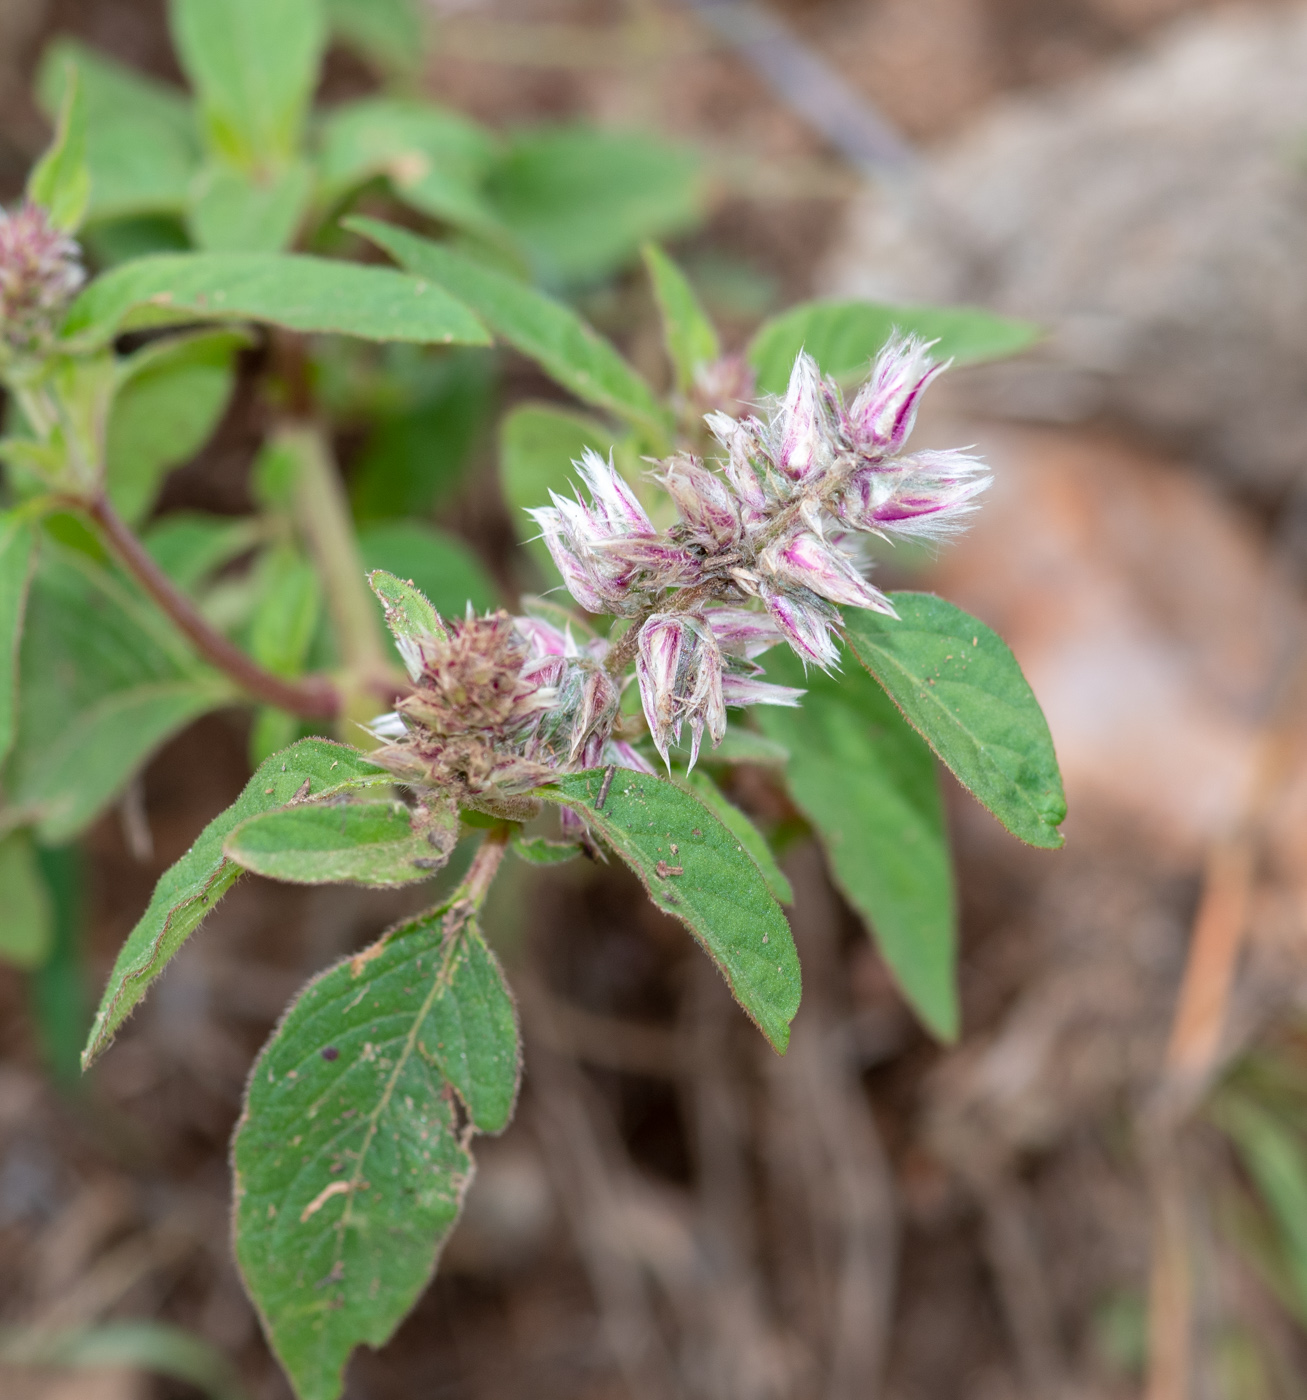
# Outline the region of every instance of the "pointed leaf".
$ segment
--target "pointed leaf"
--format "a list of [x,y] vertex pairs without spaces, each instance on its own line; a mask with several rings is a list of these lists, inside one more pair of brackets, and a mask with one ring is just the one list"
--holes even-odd
[[250,320],[268,322],[299,331],[353,335],[365,339],[442,343],[489,344],[489,337],[473,313],[434,283],[393,271],[307,256],[246,253],[200,253],[196,254],[156,254],[125,263],[92,282],[73,303],[62,333],[77,351],[104,345],[124,329],[190,320]]
[[707,805],[736,838],[757,866],[774,898],[782,904],[793,904],[793,892],[789,881],[777,864],[766,839],[744,812],[732,803],[706,774],[697,769],[677,780]]
[[646,382],[614,347],[566,306],[509,277],[405,230],[367,218],[350,218],[344,224],[375,242],[412,273],[431,279],[473,309],[495,333],[540,365],[551,377],[582,400],[615,414],[661,443],[669,431],[669,418]]
[[31,201],[45,208],[54,226],[70,232],[75,231],[81,223],[90,198],[91,179],[86,157],[85,112],[75,67],[67,72],[63,100],[53,143],[32,169],[27,184],[26,194]]
[[326,34],[321,0],[171,0],[170,23],[179,60],[198,96],[207,137],[213,151],[232,164],[254,170],[279,166],[297,153],[303,120],[317,81]]
[[660,247],[651,243],[644,246],[643,255],[661,315],[667,352],[674,368],[679,389],[684,393],[693,385],[697,369],[720,358],[721,350],[717,333],[684,273]]
[[871,362],[895,330],[938,342],[932,353],[940,360],[951,359],[960,365],[1006,357],[1026,349],[1038,339],[1041,331],[1034,324],[1001,316],[979,308],[957,307],[903,306],[862,301],[815,301],[799,305],[761,326],[747,349],[747,357],[757,373],[761,393],[784,393],[796,355],[805,347],[826,374],[842,380],[866,374]]
[[1067,814],[1062,782],[1046,720],[1010,649],[991,629],[948,602],[930,594],[901,592],[889,594],[900,619],[855,609],[846,610],[846,630],[851,649],[955,775],[1013,834],[1032,845],[1058,849],[1064,841],[1057,828]]
[[292,161],[274,175],[258,176],[215,162],[200,174],[192,185],[185,226],[196,246],[206,251],[226,252],[277,253],[289,248],[295,241],[313,192],[313,171],[306,161]]
[[400,802],[359,801],[351,802],[334,801],[329,804],[298,805],[248,818],[233,830],[222,845],[225,854],[246,869],[269,878],[298,884],[349,883],[377,887],[394,887],[428,879],[445,864],[457,838],[456,812],[412,812]]
[[720,968],[737,1000],[779,1052],[785,1050],[800,996],[800,969],[788,923],[756,864],[735,835],[696,796],[669,781],[617,767],[613,773],[602,808],[597,805],[607,769],[567,775],[536,795],[576,810],[637,874],[656,905],[684,922]]
[[779,648],[767,657],[768,679],[807,688],[801,708],[758,707],[754,714],[766,732],[790,751],[786,779],[792,799],[817,831],[838,887],[866,923],[905,996],[931,1030],[946,1040],[957,1036],[956,919],[951,865],[935,763],[926,744],[914,733],[876,682],[850,662],[837,677],[803,667],[788,649]]
[[408,75],[421,70],[425,49],[424,10],[420,0],[326,0],[326,11],[335,35],[384,68]]
[[119,953],[83,1054],[84,1068],[108,1046],[115,1032],[171,958],[241,873],[239,867],[222,853],[223,840],[239,823],[256,813],[273,810],[294,800],[392,784],[392,776],[351,747],[321,739],[304,739],[262,763],[234,804],[208,824],[185,855],[161,876],[148,907]]
[[417,520],[393,520],[367,526],[359,530],[359,548],[365,567],[384,570],[414,585],[431,603],[439,616],[462,617],[469,602],[478,613],[493,609],[498,603],[498,590],[475,551],[461,538]]
[[36,558],[37,534],[31,522],[19,511],[0,512],[0,766],[5,761],[14,740],[18,689],[20,644],[23,632],[29,586]]
[[447,635],[437,611],[429,601],[411,582],[407,582],[384,570],[376,569],[369,574],[369,583],[384,607],[386,624],[397,641],[413,640],[434,635],[443,639]]
[[543,866],[565,863],[582,854],[582,848],[575,843],[552,841],[540,836],[526,837],[518,835],[511,840],[510,849],[528,864]]
[[[397,928],[377,944],[321,975],[301,993],[253,1069],[234,1145],[236,1256],[269,1338],[301,1400],[336,1400],[349,1354],[357,1344],[383,1345],[427,1285],[471,1179],[470,1128],[496,1133],[509,1122],[518,1082],[519,1052],[514,1010],[496,960],[456,900]],[[460,1125],[455,1095],[472,1127]]]

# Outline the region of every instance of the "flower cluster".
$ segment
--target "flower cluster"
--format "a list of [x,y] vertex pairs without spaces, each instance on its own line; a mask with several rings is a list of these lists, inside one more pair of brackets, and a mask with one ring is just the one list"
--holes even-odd
[[22,357],[39,354],[48,346],[66,306],[84,279],[78,244],[51,224],[45,210],[37,204],[25,203],[11,214],[0,209],[0,345],[11,354]]
[[693,762],[705,730],[716,744],[724,733],[726,705],[795,704],[801,692],[764,683],[753,657],[775,643],[786,641],[804,662],[828,669],[836,664],[840,605],[894,613],[886,596],[869,583],[855,549],[856,534],[940,538],[956,530],[990,480],[983,462],[961,449],[903,454],[924,390],[943,369],[920,339],[894,337],[876,360],[866,383],[849,405],[808,354],[799,353],[784,399],[767,405],[762,417],[710,413],[705,422],[726,453],[715,468],[686,453],[660,463],[654,476],[672,498],[679,520],[667,531],[658,531],[630,485],[600,456],[590,451],[578,465],[590,500],[552,495],[552,505],[531,512],[568,589],[587,611],[631,619],[641,698],[653,741],[666,762],[670,743],[689,725]]

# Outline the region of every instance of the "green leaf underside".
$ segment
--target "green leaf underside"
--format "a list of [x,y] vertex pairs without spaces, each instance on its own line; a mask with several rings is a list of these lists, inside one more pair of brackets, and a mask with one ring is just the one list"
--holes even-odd
[[905,996],[931,1030],[949,1040],[957,1034],[956,921],[953,880],[936,767],[928,746],[914,733],[876,682],[849,660],[840,675],[830,676],[814,668],[805,676],[800,662],[785,648],[767,657],[768,679],[807,687],[801,708],[759,707],[755,715],[767,733],[790,751],[786,780],[793,800],[817,832],[840,890],[866,923]]
[[789,1025],[800,1003],[800,969],[788,923],[753,859],[717,816],[694,795],[669,781],[617,767],[602,809],[595,806],[607,771],[599,769],[565,776],[536,794],[546,800],[574,808],[638,875],[654,903],[686,924],[723,973],[737,1000],[778,1052],[788,1045]]
[[648,244],[644,250],[644,258],[662,318],[665,345],[676,374],[678,386],[683,392],[689,389],[699,368],[718,359],[721,353],[717,334],[684,273],[658,245]]
[[678,780],[709,807],[735,837],[757,866],[774,898],[783,904],[793,904],[793,890],[787,878],[778,866],[765,838],[745,813],[731,802],[705,773],[696,770]]
[[[300,994],[251,1073],[246,1105],[234,1142],[236,1256],[264,1327],[301,1400],[334,1400],[341,1392],[344,1365],[356,1344],[383,1345],[428,1283],[472,1175],[470,1128],[498,1132],[510,1119],[520,1071],[514,1007],[499,969],[472,916],[451,903],[401,926],[371,948],[320,975]],[[459,1129],[453,1095],[461,1102],[471,1127]]]
[[453,812],[428,822],[416,819],[402,803],[381,801],[334,801],[328,804],[302,805],[251,817],[235,828],[222,844],[224,853],[246,869],[269,878],[299,884],[348,883],[377,887],[395,887],[430,878],[445,862],[456,840],[456,819]]
[[35,557],[37,535],[32,523],[16,512],[0,513],[0,765],[4,761],[13,742],[16,720],[19,648],[29,585]]
[[536,361],[551,377],[583,401],[611,412],[661,441],[669,430],[667,416],[649,386],[615,348],[566,306],[515,280],[406,230],[367,218],[350,218],[344,224],[375,242],[411,273],[433,280],[473,309],[493,331],[526,356]]
[[767,322],[755,335],[746,353],[758,376],[758,391],[766,393],[784,393],[796,355],[805,348],[826,374],[841,380],[863,374],[895,329],[938,343],[931,352],[940,360],[953,359],[959,366],[1013,355],[1035,343],[1041,331],[1031,323],[1004,317],[978,308],[892,305],[861,301],[816,301],[802,304]]
[[108,1046],[115,1032],[169,961],[240,874],[240,868],[223,854],[223,842],[232,830],[248,817],[286,805],[300,794],[310,797],[391,784],[392,777],[351,747],[311,737],[262,762],[235,803],[207,825],[188,851],[161,876],[147,909],[122,947],[108,982],[82,1057],[85,1068]]
[[1034,846],[1056,849],[1064,843],[1057,827],[1067,815],[1065,797],[1048,724],[1011,651],[996,633],[947,601],[925,593],[899,592],[889,594],[900,620],[861,610],[846,610],[846,632],[851,649],[964,786],[1016,836]]
[[91,283],[74,302],[62,332],[79,350],[103,345],[126,328],[197,319],[262,321],[302,332],[338,333],[366,339],[440,343],[489,344],[489,336],[471,311],[433,282],[392,270],[306,256],[251,253],[155,254],[121,265]]

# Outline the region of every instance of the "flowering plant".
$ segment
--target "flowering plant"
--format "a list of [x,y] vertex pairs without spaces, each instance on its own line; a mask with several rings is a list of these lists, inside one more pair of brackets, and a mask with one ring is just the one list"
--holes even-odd
[[[385,1342],[427,1282],[472,1176],[471,1138],[510,1121],[521,1072],[514,1002],[480,925],[487,894],[507,852],[533,863],[615,855],[637,873],[654,903],[687,925],[770,1043],[783,1053],[800,996],[799,965],[783,908],[792,895],[765,836],[727,795],[732,764],[765,764],[826,848],[837,883],[868,924],[907,998],[940,1036],[955,1033],[953,901],[934,754],[1018,837],[1056,847],[1065,804],[1046,724],[1010,652],[987,627],[934,596],[877,590],[859,546],[866,536],[943,538],[962,525],[990,477],[968,451],[907,451],[917,407],[950,345],[971,359],[1019,345],[1025,330],[981,313],[813,303],[764,326],[743,357],[727,356],[683,273],[653,244],[645,249],[675,382],[662,396],[574,310],[483,257],[374,219],[343,223],[390,254],[399,270],[289,253],[193,251],[128,259],[84,285],[76,233],[92,189],[75,83],[70,83],[56,144],[31,177],[26,204],[0,219],[0,372],[17,414],[2,453],[11,503],[0,520],[0,751],[7,753],[0,879],[11,907],[34,907],[32,842],[55,846],[83,829],[165,736],[207,709],[253,702],[255,770],[242,794],[164,875],[113,967],[82,1058],[91,1065],[216,902],[245,870],[292,883],[393,887],[436,879],[474,841],[470,865],[429,908],[315,979],[294,1001],[254,1066],[233,1147],[236,1257],[272,1344],[303,1400],[335,1400],[353,1347]],[[566,593],[524,599],[521,615],[469,603],[441,611],[402,568],[367,568],[318,407],[297,397],[331,373],[318,335],[382,342],[513,346],[605,419],[523,404],[504,422],[503,487]],[[152,492],[121,508],[141,470],[156,480],[174,459],[132,427],[131,396],[183,372],[192,398],[252,335],[263,326],[278,369],[279,404],[257,476],[264,509],[255,522],[173,536],[137,533]],[[205,191],[221,187],[239,105],[192,48],[213,141]],[[254,605],[234,621],[220,586],[198,590],[195,551],[223,565],[256,548]],[[333,665],[312,667],[319,589],[327,597]],[[220,21],[224,6],[178,5],[178,32]],[[98,694],[70,724],[65,675]],[[846,400],[840,381],[871,360],[862,388]],[[391,665],[368,584],[402,665]],[[291,141],[275,180],[299,167]],[[187,215],[211,231],[217,205]]]

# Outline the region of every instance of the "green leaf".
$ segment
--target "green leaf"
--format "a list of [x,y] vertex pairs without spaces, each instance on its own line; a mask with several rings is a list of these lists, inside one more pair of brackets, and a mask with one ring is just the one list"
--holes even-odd
[[1047,722],[1010,649],[991,629],[946,601],[927,593],[890,593],[899,620],[851,608],[846,615],[846,633],[853,652],[890,695],[903,714],[959,779],[1012,833],[1029,844],[1052,849],[1064,844],[1057,827],[1066,817],[1065,795]]
[[497,1133],[510,1119],[520,1071],[514,1008],[497,963],[481,937],[475,914],[460,907],[461,890],[450,903],[400,926],[372,947],[322,974],[302,992],[255,1065],[233,1147],[236,1257],[274,1349],[301,1400],[335,1400],[342,1390],[344,1365],[356,1344],[383,1345],[427,1285],[474,1171],[456,1101],[474,1129]]
[[420,71],[426,47],[422,12],[416,0],[326,0],[326,11],[334,35],[383,68],[407,75]]
[[944,1039],[954,1039],[958,1030],[956,917],[952,873],[936,768],[931,753],[873,679],[851,664],[836,676],[804,669],[788,650],[779,648],[767,657],[768,679],[808,688],[799,709],[758,706],[754,714],[766,733],[790,750],[787,780],[792,799],[817,831],[839,889],[867,924],[905,996],[931,1030]]
[[30,837],[26,831],[15,831],[0,841],[0,907],[4,912],[0,925],[0,961],[26,970],[38,967],[46,961],[53,946],[54,936],[53,912],[48,892],[35,855]]
[[716,331],[682,270],[655,244],[645,244],[643,255],[661,315],[667,352],[675,371],[678,388],[684,393],[693,385],[697,369],[716,360],[722,355]]
[[229,833],[222,850],[244,868],[265,877],[298,884],[349,883],[377,887],[394,887],[427,879],[446,863],[458,836],[455,811],[412,812],[400,802],[333,801],[330,805],[301,805],[250,817]]
[[45,208],[54,227],[71,232],[75,231],[81,223],[90,199],[91,179],[86,157],[86,136],[85,113],[75,66],[67,70],[62,102],[53,142],[30,172],[26,189],[27,198]]
[[274,810],[290,802],[392,784],[392,776],[351,747],[311,737],[264,761],[252,776],[237,801],[207,825],[187,852],[160,877],[148,907],[122,947],[107,985],[82,1058],[85,1068],[108,1046],[115,1032],[176,952],[242,872],[222,851],[224,840],[241,822],[258,813]]
[[150,345],[132,358],[142,361],[138,368],[129,359],[120,372],[123,382],[112,404],[106,440],[106,488],[112,504],[129,523],[136,524],[150,512],[167,471],[190,460],[208,440],[226,409],[235,383],[234,358],[237,351],[249,343],[247,335],[235,330],[179,337]]
[[42,842],[58,844],[79,833],[120,793],[134,771],[168,737],[198,715],[235,699],[228,680],[198,665],[180,637],[135,587],[78,551],[46,545],[32,585],[20,655],[21,677],[17,733],[6,776],[7,793],[15,805],[38,811],[37,834]]
[[610,412],[662,443],[669,431],[669,418],[648,385],[614,347],[566,306],[513,279],[410,232],[372,219],[350,218],[345,225],[371,239],[411,272],[432,279],[472,308],[499,336],[542,367],[552,378],[582,400]]
[[462,618],[469,602],[478,613],[493,609],[499,602],[498,591],[475,552],[459,537],[417,521],[393,521],[364,527],[359,533],[359,547],[366,569],[381,569],[412,584],[445,617]]
[[305,161],[294,161],[274,173],[250,173],[214,162],[193,183],[186,224],[194,243],[204,251],[277,253],[293,245],[312,196],[313,171]]
[[143,542],[151,556],[170,578],[187,592],[194,591],[213,573],[252,549],[260,540],[260,521],[255,517],[233,517],[210,515],[200,512],[173,512],[148,527],[143,534]]
[[294,545],[283,544],[269,550],[260,561],[259,600],[250,628],[249,649],[255,660],[274,674],[291,677],[302,674],[321,615],[321,590],[316,570]]
[[1307,1317],[1307,1157],[1300,1137],[1285,1124],[1248,1099],[1229,1094],[1220,1099],[1213,1116],[1233,1140],[1247,1170],[1275,1222],[1279,1242],[1295,1293],[1299,1318]]
[[416,640],[433,636],[444,638],[446,633],[437,611],[426,597],[411,581],[407,582],[388,571],[377,569],[369,573],[369,584],[383,606],[386,624],[396,641]]
[[638,875],[656,906],[682,920],[720,968],[737,1000],[779,1052],[788,1045],[789,1025],[799,1005],[800,969],[789,926],[757,866],[740,841],[698,797],[669,781],[617,767],[602,809],[596,804],[608,770],[599,769],[565,776],[536,795],[576,810]]
[[297,155],[303,119],[315,88],[325,40],[325,22],[318,0],[171,0],[170,19],[174,43],[182,66],[198,96],[205,133],[212,150],[231,164],[250,170],[275,169]]
[[123,1320],[54,1332],[41,1329],[19,1328],[0,1330],[0,1359],[16,1365],[49,1367],[130,1368],[146,1370],[188,1383],[211,1400],[247,1400],[235,1367],[217,1348],[200,1337],[172,1325],[144,1320]]
[[419,400],[397,411],[373,416],[373,425],[351,473],[350,491],[356,517],[362,521],[426,515],[460,486],[469,457],[488,426],[495,407],[493,353],[482,349],[441,352],[441,364]]
[[729,801],[713,781],[704,773],[696,770],[676,779],[708,807],[737,839],[758,868],[770,892],[777,901],[783,904],[793,904],[793,891],[789,881],[777,864],[764,836],[742,810]]
[[390,270],[298,255],[209,253],[152,255],[118,267],[91,283],[74,302],[63,330],[70,349],[81,351],[105,344],[125,329],[199,319],[264,321],[298,331],[352,335],[367,339],[442,343],[489,344],[489,336],[469,309],[431,282]]
[[938,342],[933,352],[938,359],[952,359],[959,364],[975,363],[1016,354],[1032,345],[1041,335],[1038,326],[976,308],[958,307],[900,306],[862,301],[815,301],[799,305],[762,325],[751,342],[746,353],[758,376],[758,389],[765,393],[782,393],[786,388],[795,357],[805,347],[826,374],[841,380],[863,375],[895,329]]
[[545,866],[565,863],[582,854],[582,848],[575,843],[554,841],[538,836],[528,837],[516,834],[510,844],[510,849],[525,862],[532,865]]
[[91,178],[88,222],[134,215],[178,212],[183,208],[200,156],[199,136],[191,106],[184,92],[146,77],[69,38],[57,38],[45,48],[38,67],[36,86],[41,109],[52,119],[64,105],[69,61],[76,65],[86,115],[86,156]]
[[369,180],[385,175],[396,195],[415,209],[462,229],[500,241],[510,236],[481,190],[498,152],[498,143],[489,131],[457,113],[428,103],[385,98],[369,98],[334,109],[322,127],[320,177],[327,202],[336,202]]
[[14,740],[18,691],[20,644],[23,633],[29,586],[36,558],[37,534],[32,522],[20,511],[0,512],[0,766],[5,761]]
[[702,219],[704,204],[699,155],[691,148],[672,144],[643,133],[609,131],[578,125],[519,133],[488,181],[488,194],[499,215],[529,251],[539,279],[559,287],[602,282],[634,258],[643,242],[687,231]]
[[617,434],[596,419],[548,405],[530,403],[513,408],[500,424],[500,463],[501,485],[519,540],[526,545],[549,581],[559,577],[536,524],[526,510],[549,503],[549,491],[567,495],[576,478],[573,466],[589,447],[607,457],[617,441]]

